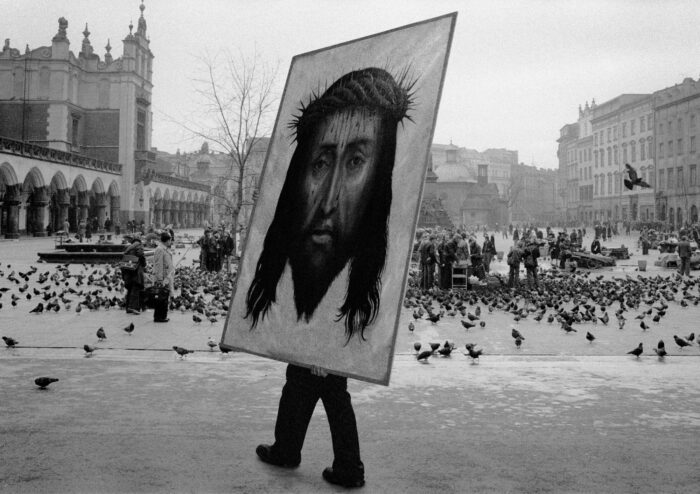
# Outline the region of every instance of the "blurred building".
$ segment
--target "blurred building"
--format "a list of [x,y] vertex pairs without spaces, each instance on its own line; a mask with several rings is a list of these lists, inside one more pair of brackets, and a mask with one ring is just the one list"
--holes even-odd
[[545,224],[561,220],[557,207],[558,199],[558,171],[553,169],[546,169],[520,163],[511,168],[511,221],[517,223],[536,223]]

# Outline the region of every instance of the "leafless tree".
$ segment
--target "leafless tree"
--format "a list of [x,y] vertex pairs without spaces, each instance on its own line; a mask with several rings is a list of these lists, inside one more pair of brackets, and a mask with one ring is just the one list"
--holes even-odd
[[232,227],[236,232],[247,227],[239,222],[242,208],[251,207],[257,195],[258,179],[260,172],[258,160],[251,159],[262,139],[271,133],[277,102],[275,87],[279,64],[268,64],[256,53],[251,56],[224,51],[215,56],[207,55],[199,59],[202,76],[194,80],[196,98],[200,106],[199,115],[188,122],[180,124],[196,138],[203,138],[228,157],[228,169],[217,180],[212,189],[212,196],[230,215]]

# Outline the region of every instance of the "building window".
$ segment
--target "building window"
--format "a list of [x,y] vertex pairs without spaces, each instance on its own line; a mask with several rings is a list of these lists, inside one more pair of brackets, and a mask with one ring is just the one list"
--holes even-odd
[[683,148],[683,139],[681,138],[677,140],[677,153],[678,155],[682,155],[684,151]]
[[630,143],[630,147],[631,161],[634,162],[636,161],[636,141],[635,143],[634,141]]
[[136,146],[136,150],[146,150],[146,112],[142,110],[137,110],[137,123]]
[[659,190],[663,190],[664,188],[664,170],[659,170],[658,173],[658,188]]
[[628,123],[624,122],[622,124],[622,136],[624,139],[627,135],[626,128],[627,130],[627,124]]
[[690,170],[689,183],[692,186],[697,185],[697,166],[693,164],[694,165],[690,165],[689,170]]
[[80,152],[79,135],[79,117],[74,115],[72,117],[71,140],[71,147],[73,152]]
[[612,174],[610,173],[608,173],[608,182],[607,187],[608,191],[608,195],[611,195],[612,193],[612,184],[613,186],[612,179]]
[[673,178],[674,178],[673,173],[673,169],[669,168],[667,171],[667,187],[668,189],[672,189],[674,187],[674,183]]
[[619,162],[619,156],[618,147],[616,144],[613,148],[614,162],[616,166]]
[[683,185],[684,176],[683,169],[684,168],[680,167],[677,170],[677,186],[679,189],[683,189]]
[[677,129],[678,133],[682,133],[683,131],[683,122],[682,117],[679,117],[677,123]]
[[639,118],[640,126],[640,132],[644,132],[645,130],[645,117],[643,116]]
[[689,120],[690,122],[690,127],[691,129],[695,128],[696,124],[696,115],[694,114],[690,114]]
[[640,141],[640,160],[642,160],[642,161],[646,159],[645,156],[645,146],[643,141]]
[[612,130],[613,129],[609,128],[607,130],[607,142],[611,142],[612,134]]
[[653,158],[653,142],[650,138],[647,143],[648,145],[648,150],[647,148],[648,154],[648,158],[651,159]]
[[612,150],[609,146],[607,149],[608,162],[608,166],[611,166],[612,164]]
[[598,146],[598,134],[596,134],[598,133],[594,134],[594,145],[597,146]]
[[630,135],[634,135],[635,133],[635,120],[632,120],[630,123]]
[[660,121],[659,126],[659,134],[663,134],[664,130],[663,122],[662,124]]
[[696,151],[696,136],[690,136],[690,153],[695,153]]
[[669,140],[667,144],[667,155],[668,157],[672,157],[673,155],[673,141]]
[[667,132],[670,134],[674,133],[673,132],[673,122],[670,120],[669,119],[667,126]]
[[603,196],[605,195],[605,175],[600,175],[600,185],[599,192],[600,190],[600,195]]
[[625,143],[624,142],[622,146],[623,150],[623,162],[627,162],[628,161],[627,156],[628,158],[627,148],[627,144]]
[[658,154],[659,158],[663,158],[664,156],[664,143],[659,143],[659,150]]

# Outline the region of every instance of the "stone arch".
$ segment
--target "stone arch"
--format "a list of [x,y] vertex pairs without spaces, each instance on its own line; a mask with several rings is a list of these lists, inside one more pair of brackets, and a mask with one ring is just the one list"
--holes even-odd
[[87,189],[87,184],[84,178],[81,174],[77,175],[74,180],[71,188],[74,189],[79,192],[87,192],[88,188]]
[[48,218],[47,212],[48,200],[48,193],[44,178],[41,172],[38,168],[32,167],[26,175],[22,184],[21,193],[21,208],[19,212],[19,228],[27,233],[36,236],[46,236],[46,229]]
[[0,166],[0,200],[2,200],[2,207],[0,211],[0,229],[6,238],[19,238],[19,206],[20,184],[18,178],[12,165],[4,161]]
[[65,177],[61,171],[57,171],[51,179],[48,189],[49,200],[48,221],[48,234],[58,231],[65,231],[68,233],[71,227],[65,228],[64,222],[68,217],[68,209],[70,202],[70,191]]
[[14,169],[11,164],[5,162],[0,165],[0,182],[6,185],[15,185],[19,183],[19,181]]
[[89,192],[86,181],[81,173],[74,178],[70,188],[70,200],[68,216],[71,231],[77,231],[81,220],[87,221],[88,217],[89,200],[88,195]]

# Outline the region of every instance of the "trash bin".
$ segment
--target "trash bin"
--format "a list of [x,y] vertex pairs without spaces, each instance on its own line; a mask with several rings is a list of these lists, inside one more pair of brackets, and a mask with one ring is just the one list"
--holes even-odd
[[639,271],[646,271],[647,263],[647,261],[645,260],[638,260],[638,267]]

